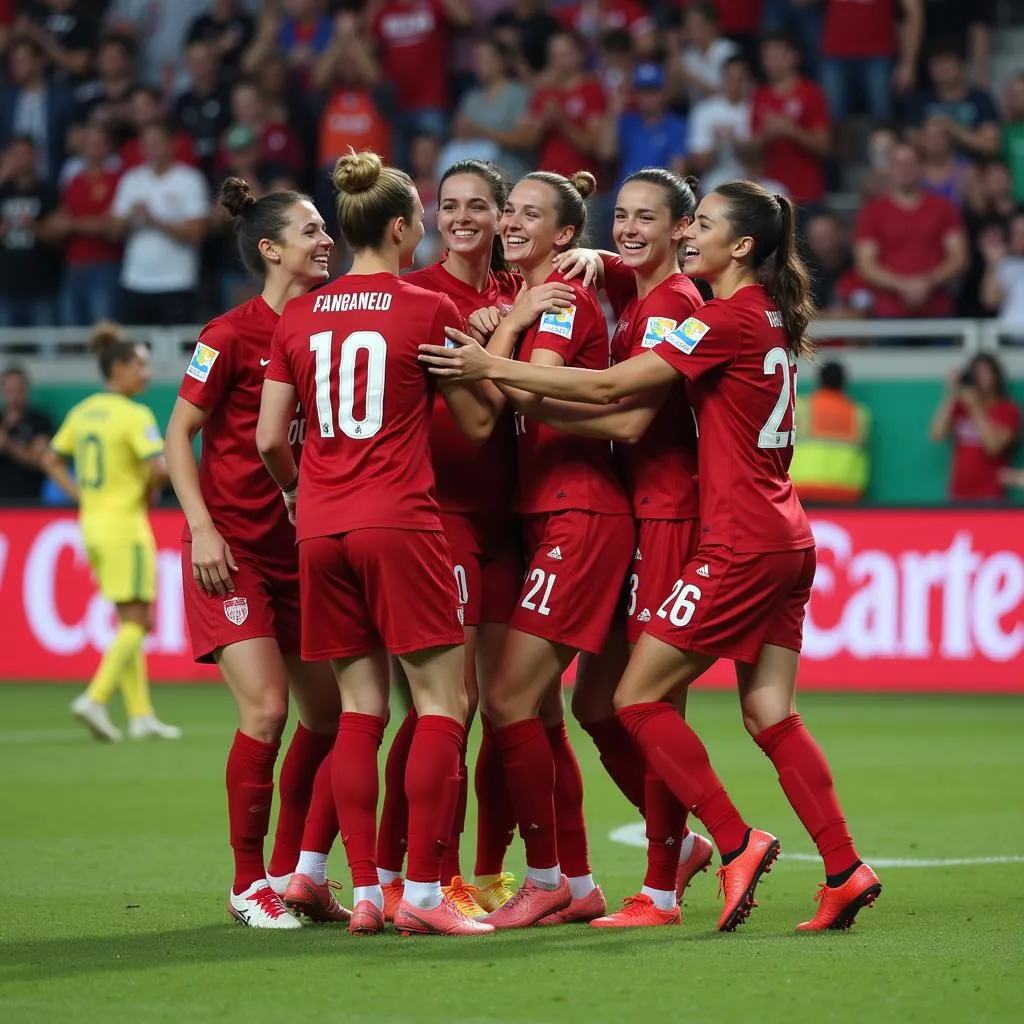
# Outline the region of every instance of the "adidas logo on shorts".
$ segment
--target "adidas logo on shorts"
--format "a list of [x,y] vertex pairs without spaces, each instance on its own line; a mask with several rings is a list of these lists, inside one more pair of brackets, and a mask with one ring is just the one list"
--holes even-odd
[[696,570],[696,574],[701,577],[705,578],[709,578],[710,576],[709,566],[705,563]]
[[649,608],[644,608],[642,612],[638,615],[637,620],[638,622],[645,623],[651,621],[651,614]]
[[552,560],[562,560],[562,554],[559,546],[556,546],[550,550],[547,557]]
[[634,561],[639,561],[643,560],[641,552],[639,548],[637,548],[634,557]]

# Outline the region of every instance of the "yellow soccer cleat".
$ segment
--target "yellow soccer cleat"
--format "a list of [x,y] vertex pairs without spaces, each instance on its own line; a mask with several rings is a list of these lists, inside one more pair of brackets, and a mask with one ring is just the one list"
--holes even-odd
[[487,912],[478,901],[479,890],[477,886],[466,884],[461,876],[453,876],[450,885],[441,887],[443,894],[466,917],[473,919],[484,916]]
[[507,871],[495,876],[488,876],[494,879],[486,884],[479,884],[484,879],[478,879],[478,888],[475,897],[477,903],[487,914],[497,910],[510,900],[517,890],[515,876]]

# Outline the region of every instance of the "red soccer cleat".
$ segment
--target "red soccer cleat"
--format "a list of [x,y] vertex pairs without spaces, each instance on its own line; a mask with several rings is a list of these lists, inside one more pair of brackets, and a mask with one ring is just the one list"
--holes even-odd
[[385,930],[386,925],[383,911],[370,900],[360,900],[352,909],[349,924],[349,933],[356,935],[364,935],[379,934]]
[[719,895],[725,897],[725,905],[718,924],[719,931],[733,932],[749,915],[755,905],[754,894],[761,876],[769,872],[781,849],[779,841],[769,833],[754,829],[750,833],[746,848],[728,864],[721,867],[717,873],[719,880]]
[[562,910],[572,903],[572,891],[567,878],[563,875],[559,886],[553,890],[544,889],[528,878],[515,895],[497,910],[489,914],[483,920],[491,924],[497,929],[526,928],[535,925],[543,918]]
[[327,881],[321,884],[315,882],[307,875],[294,872],[283,895],[283,902],[294,912],[303,916],[316,923],[341,923],[350,921],[351,913],[339,904],[333,894],[332,889],[341,890],[340,883]]
[[607,903],[603,892],[599,886],[595,886],[587,895],[579,899],[573,898],[570,904],[563,909],[547,915],[538,922],[538,926],[554,926],[575,923],[587,923],[604,916],[607,912]]
[[590,926],[596,928],[626,928],[660,926],[679,926],[681,922],[681,912],[678,904],[670,911],[664,911],[655,906],[650,897],[642,893],[625,899],[623,909],[613,914],[591,920]]
[[382,890],[384,898],[384,916],[386,921],[393,922],[397,909],[403,898],[404,892],[404,884],[402,879],[398,878],[382,886]]
[[396,912],[394,921],[395,927],[402,935],[437,935],[460,936],[494,934],[495,929],[493,925],[470,918],[461,912],[446,895],[437,907],[428,909],[418,907],[403,899]]
[[682,901],[685,890],[697,873],[707,871],[713,857],[714,847],[710,840],[698,833],[690,833],[694,836],[690,855],[678,865],[676,876],[676,893],[678,902]]
[[872,906],[883,889],[876,873],[866,864],[861,864],[849,879],[841,886],[832,888],[823,883],[814,898],[819,904],[818,910],[813,920],[799,924],[796,930],[802,932],[829,930],[847,930],[853,925],[855,917],[861,908]]

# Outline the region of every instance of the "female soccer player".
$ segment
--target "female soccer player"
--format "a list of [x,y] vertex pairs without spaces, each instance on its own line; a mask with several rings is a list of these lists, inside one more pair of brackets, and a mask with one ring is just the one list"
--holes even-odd
[[[298,568],[294,531],[278,491],[266,473],[254,443],[260,396],[273,333],[285,304],[327,278],[327,258],[333,245],[311,200],[297,192],[276,192],[256,200],[245,182],[233,177],[224,184],[220,201],[236,220],[239,251],[245,268],[265,282],[260,295],[210,322],[203,330],[185,374],[167,431],[167,454],[172,482],[186,517],[182,553],[185,607],[195,660],[216,662],[238,706],[239,724],[227,761],[228,816],[236,870],[227,908],[240,923],[254,927],[283,929],[300,927],[279,897],[296,868],[315,775],[333,744],[337,729],[338,697],[329,667],[301,663]],[[299,722],[282,766],[279,787],[281,804],[269,874],[263,858],[274,787],[273,773],[287,716],[289,688],[299,708]],[[347,916],[329,891],[320,865],[300,864],[298,872],[321,883],[303,907],[314,919],[345,920]],[[294,405],[288,426],[290,443],[298,450],[306,428],[301,410]],[[202,431],[202,460],[197,471],[191,444]],[[336,823],[327,803],[328,818],[320,823],[333,839]]]
[[[129,736],[135,740],[153,736],[178,740],[182,730],[156,719],[150,699],[143,641],[150,628],[150,608],[156,592],[156,547],[147,513],[149,495],[158,491],[167,481],[162,438],[151,410],[131,399],[145,392],[151,378],[148,349],[127,339],[118,326],[100,323],[92,334],[91,343],[107,388],[73,407],[54,437],[43,468],[78,504],[83,542],[102,596],[116,606],[119,628],[87,690],[71,706],[72,714],[86,724],[98,739],[117,741],[123,736],[107,715],[106,705],[114,689],[120,684],[129,720]],[[75,476],[72,480],[66,460],[73,460]]]
[[849,927],[861,906],[871,905],[882,889],[875,872],[858,858],[839,804],[827,762],[795,711],[795,689],[804,611],[815,571],[814,537],[786,472],[792,456],[796,358],[811,348],[805,332],[811,315],[806,272],[796,250],[792,203],[748,182],[731,182],[702,199],[695,222],[684,234],[686,273],[709,281],[716,297],[645,354],[600,372],[533,367],[494,358],[462,334],[455,339],[467,347],[452,351],[430,345],[424,357],[449,375],[466,379],[488,378],[551,397],[603,404],[686,379],[699,426],[701,546],[654,614],[636,647],[615,697],[620,719],[644,752],[647,764],[708,827],[724,859],[719,875],[726,904],[718,928],[731,931],[749,915],[757,883],[779,852],[779,842],[768,833],[749,829],[714,773],[702,743],[669,702],[721,656],[735,660],[744,725],[776,767],[783,790],[823,857],[826,875],[815,918],[798,926],[801,931]]
[[[445,328],[463,323],[451,299],[398,279],[424,234],[422,204],[409,177],[369,153],[351,154],[338,160],[334,172],[339,226],[355,254],[351,271],[329,286],[289,304],[274,336],[257,431],[257,444],[266,465],[296,516],[302,600],[302,651],[305,659],[332,661],[343,701],[337,742],[332,758],[332,781],[338,817],[356,892],[349,930],[365,935],[384,928],[383,897],[375,861],[378,751],[388,714],[388,651],[401,659],[419,716],[407,763],[408,865],[403,898],[395,913],[395,926],[404,933],[473,935],[493,932],[491,926],[464,916],[440,889],[441,866],[457,803],[466,714],[463,633],[449,550],[441,526],[429,458],[429,418],[435,389],[416,356],[422,337],[443,339]],[[467,435],[483,441],[486,409],[475,386],[458,385],[442,389],[456,422]],[[288,428],[297,400],[316,417],[298,469],[288,440]]]

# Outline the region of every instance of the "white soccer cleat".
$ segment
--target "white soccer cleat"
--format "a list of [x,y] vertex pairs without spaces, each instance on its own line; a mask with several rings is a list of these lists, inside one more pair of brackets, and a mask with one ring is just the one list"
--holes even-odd
[[178,727],[164,723],[152,715],[135,717],[131,721],[129,727],[129,734],[133,741],[153,737],[174,740],[182,738],[182,730]]
[[241,895],[229,892],[228,910],[238,923],[248,927],[267,929],[296,930],[302,927],[301,922],[291,915],[279,895],[275,893],[265,879],[260,879]]
[[123,737],[121,731],[113,725],[109,717],[106,707],[91,700],[86,694],[81,694],[72,704],[70,709],[73,716],[86,725],[97,739],[112,742],[120,741]]

